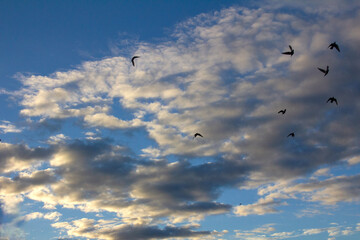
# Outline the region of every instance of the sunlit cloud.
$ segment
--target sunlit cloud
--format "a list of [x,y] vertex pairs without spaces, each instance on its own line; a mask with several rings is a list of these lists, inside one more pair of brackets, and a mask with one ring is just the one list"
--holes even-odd
[[[240,219],[282,213],[291,207],[292,200],[323,207],[360,202],[360,174],[335,174],[333,167],[344,163],[356,167],[360,162],[360,129],[355,125],[360,119],[358,97],[360,93],[357,74],[359,67],[360,11],[350,9],[359,7],[358,2],[340,8],[314,3],[319,8],[313,9],[302,3],[287,3],[276,1],[266,7],[248,8],[235,6],[193,17],[176,25],[168,39],[158,43],[137,42],[133,54],[141,56],[133,67],[128,57],[119,56],[84,62],[73,68],[46,75],[18,74],[17,78],[21,81],[21,89],[12,93],[0,90],[18,100],[20,115],[26,118],[27,130],[50,129],[51,135],[38,142],[13,144],[0,143],[0,189],[1,211],[7,214],[20,215],[19,208],[26,199],[41,204],[44,209],[25,213],[21,220],[28,221],[42,219],[53,220],[52,227],[72,238],[105,239],[214,239],[228,236],[230,232],[203,230],[200,225],[208,216],[227,215]],[[278,231],[276,224],[266,224],[250,230],[236,230],[235,238],[251,240],[285,239],[326,233],[329,238],[354,234],[360,227],[334,226]],[[219,198],[226,189],[255,190],[258,196],[236,207]],[[85,214],[94,213],[99,220],[89,217],[68,219],[57,207],[78,210]],[[294,214],[300,217],[308,217],[324,213],[323,209],[307,207]],[[26,130],[3,120],[0,129],[4,133],[20,133]],[[328,49],[328,44],[336,39],[341,45],[341,54]],[[325,78],[316,68],[331,65],[329,74]],[[295,54],[291,57],[280,53],[288,49],[288,44],[295,48]],[[340,106],[325,102],[329,97],[336,94]],[[126,141],[139,131],[145,140]],[[64,122],[71,122],[71,129],[61,132]],[[118,130],[120,139],[108,137],[108,130],[111,134]],[[288,111],[283,116],[277,112],[285,107]],[[105,214],[113,214],[114,220],[105,219]],[[203,138],[193,138],[196,132],[202,133]],[[282,10],[290,5],[298,11]],[[295,132],[295,138],[286,138],[290,132]]]

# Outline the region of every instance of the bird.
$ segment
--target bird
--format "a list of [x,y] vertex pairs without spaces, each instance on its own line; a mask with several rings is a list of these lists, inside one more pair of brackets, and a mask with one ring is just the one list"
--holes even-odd
[[199,133],[195,133],[193,139],[197,137],[197,136],[202,137],[204,137]]
[[285,114],[286,110],[287,109],[284,109],[279,111],[278,112],[279,115],[280,113]]
[[140,58],[140,56],[133,56],[131,60],[133,66],[135,66],[135,62],[133,61],[137,58]]
[[293,132],[291,133],[286,137],[292,136],[290,137],[295,137],[295,133]]
[[331,103],[335,102],[337,106],[338,104],[337,99],[333,97],[331,97],[327,100],[327,104],[330,100],[330,104]]
[[335,47],[338,52],[340,52],[340,50],[338,44],[335,42],[332,43],[327,47],[331,49],[331,50]]
[[325,76],[328,74],[329,70],[329,66],[327,66],[326,70],[322,69],[323,68],[319,68],[317,69],[324,73],[324,77]]
[[289,45],[290,51],[288,52],[282,52],[282,54],[289,55],[293,56],[292,55],[294,54],[294,50],[291,45]]

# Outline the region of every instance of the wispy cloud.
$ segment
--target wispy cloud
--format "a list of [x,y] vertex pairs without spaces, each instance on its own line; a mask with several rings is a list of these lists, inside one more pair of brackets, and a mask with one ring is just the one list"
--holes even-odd
[[[296,230],[289,232],[278,232],[275,227],[268,227],[275,224],[268,224],[259,228],[245,231],[235,230],[235,237],[240,239],[247,240],[259,240],[282,239],[286,239],[297,238],[302,237],[303,238],[307,236],[322,234],[328,234],[328,239],[332,239],[333,237],[346,236],[353,234],[357,230],[353,227],[347,227],[336,224],[335,226],[331,226],[323,228],[316,228]],[[262,229],[264,231],[258,231]]]
[[21,129],[16,127],[15,125],[11,124],[11,122],[3,120],[2,119],[0,126],[1,131],[6,134],[7,133],[19,133],[23,130]]

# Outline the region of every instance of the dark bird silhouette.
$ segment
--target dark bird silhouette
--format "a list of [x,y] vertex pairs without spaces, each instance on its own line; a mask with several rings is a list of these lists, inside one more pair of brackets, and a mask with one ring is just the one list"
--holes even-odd
[[330,100],[330,104],[331,103],[335,102],[337,106],[338,104],[337,99],[333,97],[331,97],[327,100],[327,104]]
[[136,56],[132,57],[131,61],[133,66],[135,66],[135,62],[133,61],[137,58],[140,58],[140,56]]
[[324,77],[325,76],[328,74],[329,70],[329,66],[327,66],[326,70],[322,69],[323,68],[319,68],[317,69],[324,73]]
[[291,45],[289,45],[290,51],[286,52],[282,52],[282,54],[288,55],[292,56],[294,54],[294,50]]
[[292,136],[290,137],[295,137],[295,133],[293,132],[291,133],[286,137]]
[[285,114],[286,110],[287,109],[284,109],[279,111],[278,112],[279,115],[280,113]]
[[332,43],[327,47],[331,49],[332,50],[335,46],[335,48],[339,53],[340,51],[338,44],[335,42]]
[[193,139],[197,137],[197,136],[202,137],[204,137],[199,133],[195,133]]

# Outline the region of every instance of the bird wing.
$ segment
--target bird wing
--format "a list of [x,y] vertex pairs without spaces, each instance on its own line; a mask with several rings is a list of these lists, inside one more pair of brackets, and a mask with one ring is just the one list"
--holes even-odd
[[324,73],[325,73],[327,72],[323,69],[319,68],[317,69]]
[[135,66],[135,64],[134,59],[139,58],[139,56],[135,56],[133,57],[132,57],[131,61],[133,66]]
[[340,52],[339,46],[336,44],[333,46],[338,50],[336,51]]
[[333,43],[332,43],[327,47],[331,49],[333,48]]
[[326,103],[327,103],[332,100],[330,99],[332,98],[329,98]]
[[199,133],[197,133],[193,136],[196,137],[198,136],[203,137],[203,136]]
[[291,52],[282,52],[282,54],[291,55]]
[[289,45],[290,50],[293,51],[293,49],[291,45]]
[[334,99],[334,100],[336,104],[337,106],[338,104],[337,99]]

